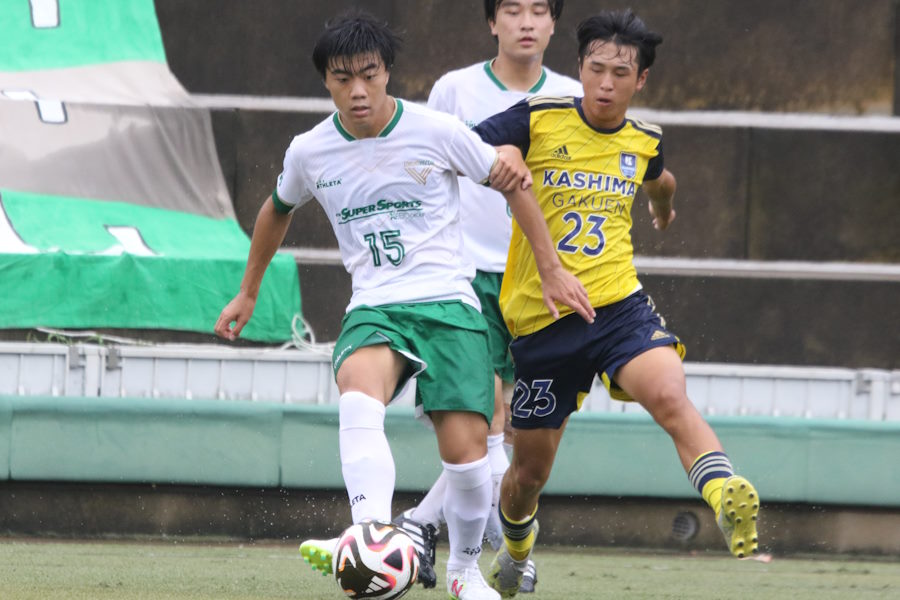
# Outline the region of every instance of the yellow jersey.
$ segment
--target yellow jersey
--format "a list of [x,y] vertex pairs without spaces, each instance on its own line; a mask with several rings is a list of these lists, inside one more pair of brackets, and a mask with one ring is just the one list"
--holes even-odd
[[[584,118],[580,98],[537,96],[525,100],[479,124],[475,129],[485,141],[494,145],[513,144],[520,148],[534,179],[533,190],[546,220],[552,239],[564,268],[578,277],[585,287],[594,307],[602,307],[623,299],[641,288],[633,263],[632,222],[631,211],[636,192],[643,181],[657,178],[663,173],[662,131],[660,127],[629,118],[613,130],[594,129]],[[555,321],[543,304],[540,279],[531,247],[515,220],[499,302],[506,323],[513,337],[531,334]],[[560,306],[560,317],[573,312],[569,307]]]

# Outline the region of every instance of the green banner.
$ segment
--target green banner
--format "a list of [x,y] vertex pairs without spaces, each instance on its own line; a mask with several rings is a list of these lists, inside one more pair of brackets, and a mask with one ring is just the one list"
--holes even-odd
[[[239,288],[249,249],[249,240],[234,219],[216,219],[180,212],[125,203],[78,199],[0,190],[0,328],[32,328],[36,327],[162,329],[212,333],[218,314]],[[254,315],[242,335],[247,339],[270,342],[290,340],[292,336],[291,322],[300,311],[300,289],[295,261],[288,255],[277,255],[265,275]]]
[[156,16],[153,0],[118,0],[114,2],[95,0],[3,0],[0,4],[0,29],[3,47],[9,51],[0,51],[0,72],[9,72],[64,68],[123,61],[147,61],[165,63],[165,52]]
[[[212,333],[218,314],[239,288],[250,244],[236,221],[217,157],[209,115],[190,108],[190,97],[169,70],[153,0],[0,0],[0,131],[0,184],[10,189],[0,191],[0,328],[30,329],[39,326],[69,328],[161,329]],[[265,275],[254,317],[242,334],[253,341],[278,342],[292,339],[292,318],[301,311],[297,266],[289,256],[278,256]]]

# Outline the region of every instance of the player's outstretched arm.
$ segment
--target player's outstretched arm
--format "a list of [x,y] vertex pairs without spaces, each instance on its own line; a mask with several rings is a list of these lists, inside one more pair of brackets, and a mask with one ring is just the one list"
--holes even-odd
[[490,186],[494,189],[501,192],[509,192],[516,188],[527,189],[532,185],[532,176],[523,159],[521,151],[513,145],[496,146],[497,157],[489,175]]
[[270,197],[263,202],[254,227],[248,259],[239,292],[223,309],[215,325],[214,331],[217,335],[226,339],[233,340],[237,338],[246,324],[251,318],[264,274],[272,258],[283,240],[292,217],[290,213],[278,213]]
[[674,196],[676,188],[676,179],[670,171],[665,168],[658,179],[644,182],[643,187],[649,198],[648,208],[653,221],[654,228],[661,231],[665,230],[674,220],[676,215],[673,205]]
[[588,322],[593,322],[595,313],[586,290],[579,279],[564,269],[556,252],[543,215],[532,190],[516,188],[504,195],[518,224],[527,238],[534,254],[541,281],[544,302],[553,317],[559,319],[559,312],[556,303],[563,304],[572,308]]

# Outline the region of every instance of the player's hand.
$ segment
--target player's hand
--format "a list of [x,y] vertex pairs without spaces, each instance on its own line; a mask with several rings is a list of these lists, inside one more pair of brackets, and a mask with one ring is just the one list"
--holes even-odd
[[222,311],[215,325],[214,331],[218,336],[232,341],[238,338],[242,330],[249,320],[255,307],[256,299],[248,295],[243,292],[239,292],[226,306]]
[[497,158],[489,176],[491,188],[501,192],[510,192],[518,187],[524,190],[532,186],[532,176],[522,157],[521,152],[517,147],[511,145],[497,146]]
[[648,202],[649,212],[653,220],[653,225],[655,229],[662,231],[666,229],[674,220],[676,216],[676,213],[674,209],[670,207],[667,214],[663,214],[664,210],[659,213],[659,215],[652,200]]
[[559,311],[555,303],[563,304],[571,308],[583,318],[587,323],[593,323],[596,313],[591,304],[587,291],[579,279],[559,265],[546,276],[542,278],[542,290],[544,302],[554,319],[559,319]]

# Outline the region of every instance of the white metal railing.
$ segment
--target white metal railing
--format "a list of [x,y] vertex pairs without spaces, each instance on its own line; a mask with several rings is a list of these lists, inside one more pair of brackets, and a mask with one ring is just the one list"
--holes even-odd
[[[628,115],[660,125],[680,125],[706,127],[735,127],[780,129],[888,132],[900,132],[900,117],[884,115],[838,115],[815,113],[794,113],[750,111],[728,111],[662,110],[634,107]],[[330,97],[291,97],[209,94],[193,94],[192,99],[198,106],[211,109],[232,108],[248,110],[266,110],[299,112],[317,114],[328,114],[336,109]]]
[[[0,396],[81,396],[209,399],[310,404],[334,404],[338,398],[329,355],[311,350],[236,348],[212,345],[115,345],[0,342]],[[762,416],[900,421],[900,370],[860,369],[686,362],[685,369],[689,396],[704,415]],[[612,401],[597,381],[583,404],[583,410],[595,412],[642,412],[637,404]],[[400,403],[411,404],[411,396],[406,394]]]
[[[900,265],[878,263],[779,261],[679,258],[636,256],[633,261],[639,273],[655,275],[782,279],[797,279],[900,282]],[[298,262],[303,264],[342,265],[339,250],[326,248],[282,248],[280,252],[290,254]]]
[[[826,367],[813,367],[685,362],[687,394],[701,413],[711,416],[760,416],[814,418],[857,419],[877,421],[900,420],[900,372],[877,369],[853,369]],[[600,381],[596,380],[584,404],[585,410],[607,412],[642,412],[642,408],[634,403],[612,401]]]
[[114,345],[0,342],[0,395],[21,396],[66,396],[137,397],[265,401],[289,403],[324,404],[335,402],[338,396],[332,373],[329,354],[305,350],[241,348],[210,345],[167,344],[153,345]]

